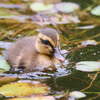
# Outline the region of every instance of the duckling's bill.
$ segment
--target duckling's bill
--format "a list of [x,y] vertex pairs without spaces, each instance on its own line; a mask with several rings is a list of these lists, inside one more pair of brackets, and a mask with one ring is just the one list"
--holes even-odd
[[55,48],[55,50],[54,57],[59,60],[59,61],[63,63],[65,60],[66,59],[62,56],[59,48]]

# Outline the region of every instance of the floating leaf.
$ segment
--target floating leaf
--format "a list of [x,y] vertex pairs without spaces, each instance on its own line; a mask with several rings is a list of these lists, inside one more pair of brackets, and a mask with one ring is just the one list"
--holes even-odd
[[0,71],[4,72],[5,71],[9,71],[10,69],[10,67],[6,60],[5,60],[3,56],[0,56]]
[[100,62],[92,61],[83,61],[76,63],[75,69],[76,68],[78,70],[87,72],[100,71]]
[[0,9],[0,16],[11,16],[18,15],[17,11],[16,13],[14,13],[12,12],[7,9]]
[[97,6],[91,10],[91,14],[98,16],[100,16],[100,5]]
[[25,15],[21,16],[17,15],[19,16],[13,15],[11,16],[0,16],[0,19],[3,19],[1,18],[6,19],[10,19],[17,20],[21,22],[23,22],[27,20],[27,19],[31,19],[31,16],[27,16]]
[[79,91],[72,91],[74,92],[70,92],[69,96],[74,98],[79,99],[87,96],[83,93]]
[[26,97],[21,98],[17,98],[9,99],[10,100],[54,100],[56,99],[52,96],[42,96],[38,95],[36,96],[30,97],[28,97],[24,98]]
[[55,9],[58,11],[65,13],[70,13],[80,8],[78,4],[71,2],[61,2],[63,3],[59,3],[55,5]]
[[86,25],[88,26],[82,26],[76,28],[78,29],[92,29],[96,27],[95,25]]
[[93,45],[97,45],[97,42],[94,40],[85,40],[87,41],[83,41],[81,44],[82,46]]
[[44,84],[37,84],[27,83],[21,82],[23,83],[20,82],[18,83],[12,83],[4,85],[1,87],[0,88],[0,94],[4,95],[5,96],[27,96],[35,94],[47,94],[49,92],[49,88]]
[[15,77],[10,77],[4,76],[6,77],[0,77],[0,84],[3,84],[15,81],[18,79]]
[[51,4],[46,4],[38,2],[34,2],[36,3],[32,3],[30,6],[30,7],[33,11],[37,11],[36,12],[49,10],[53,8],[53,5]]

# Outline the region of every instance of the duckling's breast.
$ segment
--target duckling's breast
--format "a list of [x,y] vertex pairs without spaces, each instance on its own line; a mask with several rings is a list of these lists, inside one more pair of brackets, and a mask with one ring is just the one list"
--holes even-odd
[[46,55],[40,54],[39,56],[38,54],[37,61],[37,65],[36,65],[38,69],[43,71],[44,70],[53,70],[54,68],[53,69],[54,65],[52,59],[52,58]]

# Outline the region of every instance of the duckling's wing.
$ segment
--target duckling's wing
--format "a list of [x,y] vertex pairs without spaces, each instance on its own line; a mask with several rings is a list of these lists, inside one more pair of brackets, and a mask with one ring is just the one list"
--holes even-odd
[[8,55],[7,58],[8,62],[13,66],[18,66],[21,64],[19,63],[23,63],[27,60],[24,59],[31,59],[34,52],[35,53],[36,52],[35,45],[35,43],[36,37],[24,37],[26,38],[19,39],[11,46],[12,47],[8,49],[7,54]]

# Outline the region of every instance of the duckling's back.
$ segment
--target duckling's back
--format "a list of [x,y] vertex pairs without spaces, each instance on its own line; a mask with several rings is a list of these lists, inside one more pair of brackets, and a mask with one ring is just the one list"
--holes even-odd
[[[36,59],[37,55],[36,57],[37,53],[37,50],[36,52],[35,46],[36,36],[32,36],[34,37],[27,37],[19,39],[10,47],[12,48],[9,48],[7,53],[8,53],[7,59],[8,61],[11,65],[11,66],[16,68],[19,67],[23,67],[26,66],[24,67],[29,66],[27,67],[31,66],[32,62],[33,64],[32,60],[35,59]],[[35,63],[34,61],[34,65],[35,67]],[[27,68],[25,69],[29,69],[31,68]]]

